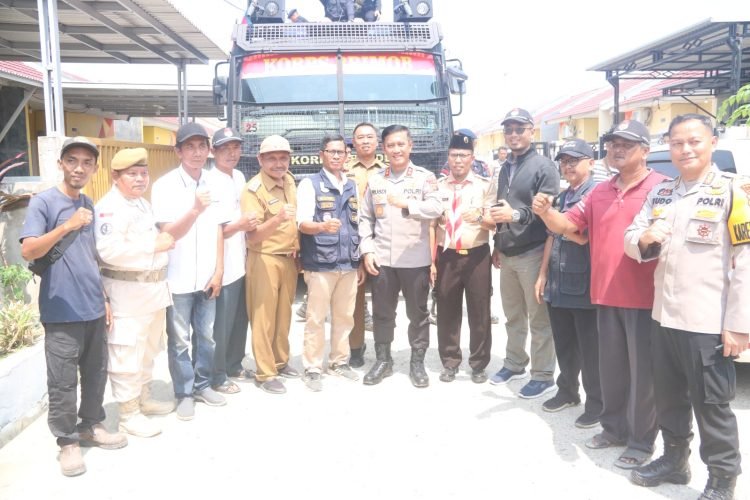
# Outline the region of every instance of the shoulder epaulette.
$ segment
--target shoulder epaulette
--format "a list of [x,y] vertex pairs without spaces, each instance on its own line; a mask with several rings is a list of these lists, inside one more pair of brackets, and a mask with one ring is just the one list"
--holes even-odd
[[253,192],[257,192],[261,185],[261,181],[259,177],[257,176],[247,183],[247,187],[248,191]]

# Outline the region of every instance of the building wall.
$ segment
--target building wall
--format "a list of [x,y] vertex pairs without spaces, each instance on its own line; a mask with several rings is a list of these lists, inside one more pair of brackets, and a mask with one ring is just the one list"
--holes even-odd
[[114,137],[114,129],[112,125],[112,120],[107,119],[99,116],[90,115],[82,113],[66,112],[65,119],[66,135],[71,137],[76,136],[96,137],[99,138]]
[[167,145],[175,145],[175,134],[173,131],[163,128],[155,126],[143,126],[143,141],[148,144]]

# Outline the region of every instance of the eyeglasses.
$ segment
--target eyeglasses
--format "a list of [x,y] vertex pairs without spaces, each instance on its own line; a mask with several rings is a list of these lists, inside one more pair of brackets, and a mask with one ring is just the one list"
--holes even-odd
[[463,160],[466,159],[472,155],[469,153],[449,153],[448,157],[451,159],[459,159]]
[[514,127],[504,127],[504,134],[507,135],[511,135],[514,133],[517,135],[521,135],[527,130],[531,129],[533,127],[527,127],[518,126]]
[[562,158],[559,162],[560,166],[564,168],[564,167],[568,166],[573,167],[577,166],[584,158],[584,157],[575,158],[571,157],[567,157],[569,158]]
[[325,149],[323,151],[333,157],[341,156],[345,156],[347,154],[346,151],[342,150],[331,150]]

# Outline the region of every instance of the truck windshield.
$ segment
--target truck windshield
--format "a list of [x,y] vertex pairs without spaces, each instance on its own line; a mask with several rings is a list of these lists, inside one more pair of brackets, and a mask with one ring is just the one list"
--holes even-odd
[[[337,102],[337,55],[321,53],[292,55],[260,54],[245,57],[241,67],[241,100],[258,104],[322,102]],[[348,101],[380,102],[385,101],[423,101],[440,97],[434,58],[431,54],[403,52],[399,53],[343,53],[342,58],[343,86],[343,100]]]

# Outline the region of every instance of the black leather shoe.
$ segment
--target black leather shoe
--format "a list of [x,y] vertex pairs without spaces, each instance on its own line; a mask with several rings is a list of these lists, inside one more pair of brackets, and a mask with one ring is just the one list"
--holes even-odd
[[392,367],[393,363],[390,352],[391,343],[375,343],[376,361],[375,363],[364,377],[363,382],[366,385],[375,385],[380,383],[384,378],[392,375],[393,373]]
[[429,384],[429,378],[425,370],[424,361],[426,350],[422,348],[412,349],[410,365],[410,372],[409,376],[413,385],[418,388],[426,388]]
[[471,379],[473,383],[480,384],[484,383],[488,380],[488,376],[484,370],[473,370],[472,372]]
[[349,364],[352,368],[359,368],[363,367],[365,363],[364,358],[364,353],[366,350],[366,344],[362,344],[364,345],[360,348],[351,349]]
[[699,500],[734,500],[734,491],[736,484],[736,477],[727,476],[725,477],[720,477],[709,473],[709,478],[703,493],[699,498]]
[[439,376],[439,380],[442,382],[450,382],[454,381],[457,372],[457,368],[444,367]]
[[690,450],[686,443],[678,445],[665,443],[665,448],[664,455],[646,465],[633,470],[630,477],[631,482],[640,486],[651,487],[656,486],[664,482],[676,484],[688,484],[691,478],[691,474],[688,461]]

